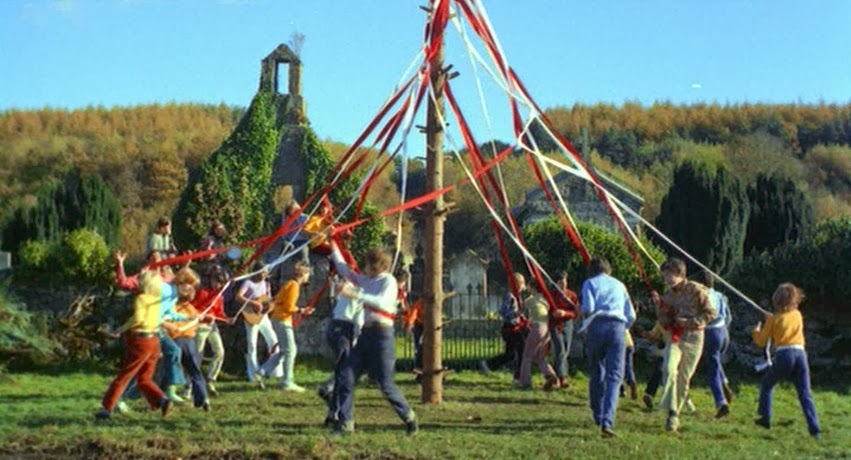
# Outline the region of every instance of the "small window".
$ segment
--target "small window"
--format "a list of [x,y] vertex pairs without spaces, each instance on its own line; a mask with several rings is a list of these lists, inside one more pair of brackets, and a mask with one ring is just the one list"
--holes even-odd
[[289,63],[285,62],[278,62],[276,69],[276,81],[275,85],[276,93],[285,95],[289,93]]

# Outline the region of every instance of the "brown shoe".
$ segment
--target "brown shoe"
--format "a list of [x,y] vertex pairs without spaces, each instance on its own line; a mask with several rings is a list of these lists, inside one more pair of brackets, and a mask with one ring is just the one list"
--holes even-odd
[[554,376],[548,376],[544,385],[544,390],[546,391],[550,391],[554,389],[560,388],[560,384],[558,379]]
[[560,388],[567,389],[570,387],[570,383],[568,382],[567,377],[561,376],[563,377],[559,377],[559,384]]
[[164,418],[169,414],[172,409],[174,404],[170,399],[166,399],[163,403],[160,408],[162,415],[163,419]]

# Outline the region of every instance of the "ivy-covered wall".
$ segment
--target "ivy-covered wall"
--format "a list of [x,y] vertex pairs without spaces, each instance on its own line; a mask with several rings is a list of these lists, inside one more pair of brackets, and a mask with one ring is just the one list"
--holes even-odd
[[271,230],[275,211],[271,201],[272,189],[271,179],[280,133],[276,123],[276,110],[272,93],[258,91],[246,113],[234,131],[200,168],[191,175],[175,212],[174,225],[175,240],[180,248],[194,248],[209,229],[211,222],[219,219],[227,228],[230,241],[242,241],[257,237]]

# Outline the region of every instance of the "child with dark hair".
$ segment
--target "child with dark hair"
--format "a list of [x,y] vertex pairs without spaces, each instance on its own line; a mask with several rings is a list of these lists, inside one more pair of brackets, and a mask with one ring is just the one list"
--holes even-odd
[[197,310],[202,311],[207,310],[207,319],[203,320],[198,326],[196,338],[197,351],[202,361],[206,344],[210,344],[213,355],[206,379],[208,393],[213,396],[219,395],[215,383],[224,362],[225,352],[224,345],[217,321],[223,321],[233,325],[234,320],[226,316],[224,309],[224,295],[219,292],[227,282],[227,275],[221,267],[213,265],[207,275],[206,286],[202,286],[197,293],[193,303]]
[[653,345],[650,355],[653,372],[648,380],[642,400],[649,411],[653,408],[653,400],[663,377],[663,351],[665,347],[665,338],[664,331],[660,323],[657,321],[649,332],[641,329],[636,326],[637,333],[643,338],[650,341]]
[[177,253],[171,233],[171,221],[166,217],[160,217],[157,221],[156,225],[153,231],[149,236],[147,241],[146,252],[157,251],[161,257],[165,258],[173,256]]
[[[635,344],[631,333],[627,328],[625,336],[625,343],[626,347],[625,352],[624,383],[628,386],[630,399],[636,400],[638,394],[637,383],[634,371],[634,366]],[[625,389],[624,385],[621,385],[620,392],[621,397],[625,396]]]
[[555,300],[555,307],[550,310],[550,320],[549,327],[551,339],[553,366],[559,381],[559,386],[563,388],[568,387],[569,364],[568,360],[573,339],[574,325],[574,319],[577,314],[579,306],[579,299],[577,294],[568,287],[568,276],[567,272],[560,272],[557,280],[558,292],[554,294]]
[[586,350],[590,370],[589,383],[589,397],[593,418],[603,437],[611,437],[615,435],[614,428],[619,388],[623,379],[626,347],[625,343],[626,331],[635,322],[635,311],[627,289],[623,283],[610,275],[611,267],[607,259],[596,257],[589,262],[588,272],[589,278],[584,281],[580,295],[581,312],[585,318],[582,330],[586,330]]
[[790,380],[796,389],[800,405],[805,417],[810,435],[818,440],[821,431],[811,389],[810,372],[805,347],[803,318],[799,308],[805,297],[801,289],[790,283],[780,284],[772,297],[775,314],[766,314],[764,327],[759,323],[753,328],[752,337],[757,346],[764,346],[770,339],[775,347],[775,357],[772,365],[766,371],[761,382],[758,411],[759,418],[754,422],[759,426],[770,429],[772,413],[772,396],[774,387],[780,380]]
[[[414,351],[414,372],[421,371],[422,367],[423,323],[422,313],[423,303],[423,299],[418,299],[409,305],[408,299],[408,279],[409,275],[407,271],[402,270],[394,274],[399,289],[398,299],[404,330],[411,333]],[[421,375],[417,375],[418,382]]]
[[517,295],[510,289],[506,291],[499,307],[498,312],[503,322],[501,332],[505,350],[499,355],[479,362],[479,370],[484,375],[489,375],[492,369],[496,369],[510,363],[514,363],[513,370],[514,384],[520,384],[520,373],[526,333],[528,324],[522,313],[522,305],[520,297],[526,289],[526,280],[522,273],[516,272],[511,275],[517,290]]
[[[236,293],[235,300],[240,305],[246,334],[246,364],[248,379],[253,382],[260,367],[258,363],[258,340],[261,334],[266,344],[266,349],[270,352],[278,345],[276,333],[267,313],[267,309],[271,301],[271,287],[268,281],[268,274],[262,263],[257,261],[252,268],[253,276],[243,281]],[[272,372],[271,376],[280,376],[283,372],[281,365]],[[257,382],[258,386],[263,382]]]

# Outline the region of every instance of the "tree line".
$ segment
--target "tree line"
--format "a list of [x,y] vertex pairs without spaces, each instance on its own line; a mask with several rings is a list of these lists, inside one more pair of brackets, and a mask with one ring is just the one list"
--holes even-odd
[[[816,222],[835,215],[851,215],[851,105],[767,105],[761,104],[680,106],[664,103],[647,107],[627,102],[620,107],[604,104],[552,108],[546,112],[558,131],[588,151],[594,165],[645,197],[645,216],[652,220],[659,216],[663,199],[674,182],[674,171],[685,162],[704,165],[710,172],[722,167],[745,187],[756,183],[759,175],[775,176],[792,182],[812,205]],[[203,163],[224,145],[247,109],[222,105],[168,104],[106,109],[98,106],[72,111],[57,109],[0,112],[0,225],[4,225],[20,206],[35,207],[41,190],[48,181],[55,185],[75,166],[81,174],[100,175],[121,204],[121,244],[131,249],[141,248],[153,221],[160,215],[172,215],[190,176],[200,174]],[[490,228],[484,208],[472,191],[463,187],[447,198],[456,204],[447,221],[447,251],[451,254],[470,247],[488,252]],[[517,205],[534,182],[522,155],[508,158],[502,165],[511,202]],[[370,198],[381,208],[398,202],[401,168],[397,161],[397,168],[384,173]],[[421,194],[424,183],[422,164],[414,160],[409,163],[408,198]],[[331,160],[338,158],[347,146],[332,141],[315,139],[315,143],[330,152]],[[460,180],[464,173],[454,159],[446,164],[446,183]],[[192,234],[202,231],[196,222]]]

